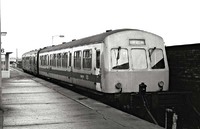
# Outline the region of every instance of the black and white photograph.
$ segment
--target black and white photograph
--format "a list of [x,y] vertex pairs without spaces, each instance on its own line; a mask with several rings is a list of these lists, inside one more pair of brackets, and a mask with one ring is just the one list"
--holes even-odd
[[170,0],[166,1],[156,0],[104,0],[0,0],[0,5],[1,21],[0,28],[1,32],[0,45],[1,53],[0,60],[0,129],[200,129],[200,16],[200,2],[197,0],[178,0],[174,1]]

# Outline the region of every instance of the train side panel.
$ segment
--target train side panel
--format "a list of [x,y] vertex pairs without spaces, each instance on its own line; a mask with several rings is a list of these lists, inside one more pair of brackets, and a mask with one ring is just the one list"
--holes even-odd
[[101,91],[101,87],[100,82],[101,84],[100,73],[100,58],[101,46],[102,42],[98,44],[91,45],[85,46],[81,46],[73,48],[68,48],[50,52],[40,53],[39,58],[39,63],[40,75],[44,76],[48,78],[51,78],[63,81],[69,83],[85,87],[91,89]]
[[[65,62],[63,62],[63,67],[61,67],[61,61],[56,61],[58,60],[58,56],[60,56],[60,54],[69,54],[70,50],[68,49],[65,49],[61,50],[49,52],[41,53],[39,55],[39,67],[40,75],[43,76],[48,77],[46,78],[51,78],[59,80],[64,81],[71,83],[72,81],[73,80],[69,78],[71,77],[65,76],[70,73],[71,69],[71,67],[70,66],[66,67],[66,65],[68,62],[68,60],[65,60]],[[61,60],[60,58],[59,60]]]
[[97,54],[101,51],[101,44],[93,44],[95,45],[82,46],[74,48],[73,49],[73,56],[72,60],[73,64],[72,70],[73,76],[73,83],[77,85],[83,86],[90,89],[97,90],[101,90],[100,85],[100,80],[101,82],[99,75],[100,68],[101,67],[97,66],[97,58],[99,58]]

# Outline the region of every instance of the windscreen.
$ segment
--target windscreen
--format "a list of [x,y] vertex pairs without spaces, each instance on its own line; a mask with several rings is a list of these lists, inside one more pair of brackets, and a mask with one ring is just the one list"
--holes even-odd
[[132,49],[131,52],[132,60],[132,64],[131,62],[132,66],[132,69],[139,69],[139,70],[143,69],[147,69],[147,62],[146,53],[145,49]]
[[149,49],[150,64],[151,68],[154,69],[164,69],[165,68],[164,59],[163,53],[162,49],[152,48],[153,49]]
[[123,48],[118,47],[120,48],[112,49],[111,52],[111,61],[112,69],[129,69],[129,65],[128,54],[128,50]]

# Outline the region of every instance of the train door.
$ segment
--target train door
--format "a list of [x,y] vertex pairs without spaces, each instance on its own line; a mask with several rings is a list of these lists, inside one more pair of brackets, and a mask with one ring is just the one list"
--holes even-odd
[[100,64],[101,64],[100,61],[101,63],[100,52],[101,54],[100,49],[96,49],[96,52],[95,56],[96,54],[95,61],[97,63],[93,63],[97,65],[94,67],[95,80],[96,90],[98,91],[102,91],[101,82],[101,77]]
[[73,69],[72,65],[73,67],[72,61],[73,63],[72,54],[72,50],[69,50],[68,53],[68,63],[66,72],[67,76],[67,82],[72,83],[73,83]]

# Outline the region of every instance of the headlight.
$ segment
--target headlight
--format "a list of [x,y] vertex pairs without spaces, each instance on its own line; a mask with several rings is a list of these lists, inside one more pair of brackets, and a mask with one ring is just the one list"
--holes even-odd
[[116,89],[121,89],[122,88],[122,84],[118,82],[115,86]]
[[158,86],[161,87],[165,86],[164,85],[164,83],[165,82],[162,81],[158,82]]

